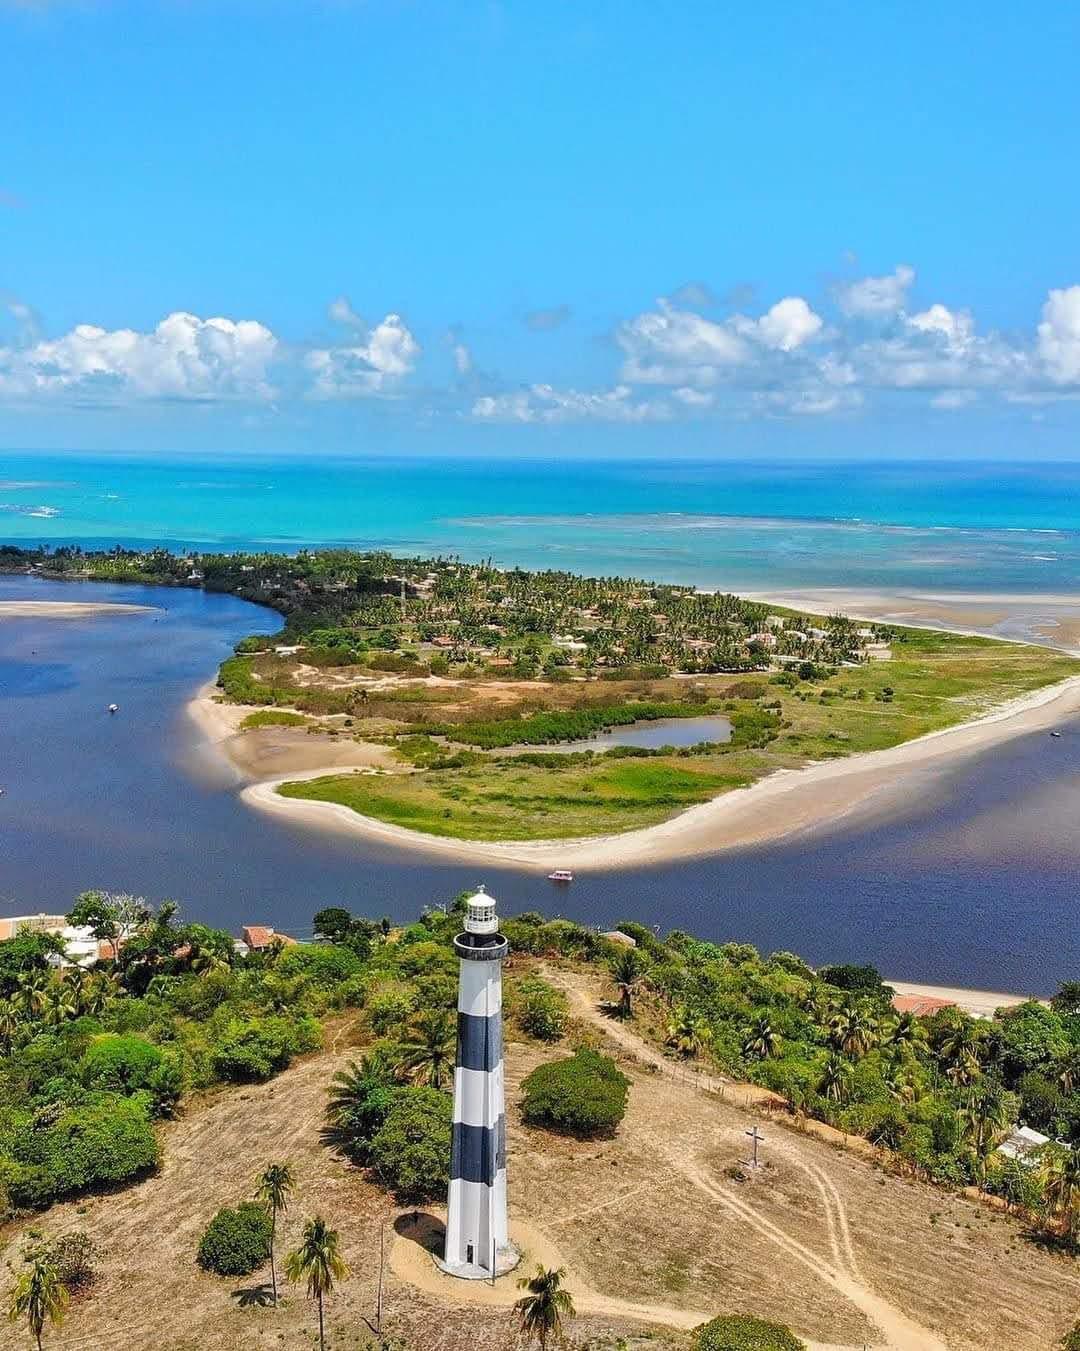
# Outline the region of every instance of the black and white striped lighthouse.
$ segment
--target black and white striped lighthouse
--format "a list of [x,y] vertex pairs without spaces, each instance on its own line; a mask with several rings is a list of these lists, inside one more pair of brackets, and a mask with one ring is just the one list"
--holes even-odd
[[502,1029],[502,964],[508,953],[508,942],[499,931],[495,902],[482,888],[467,899],[464,930],[453,939],[459,959],[458,1036],[454,1089],[453,1132],[444,1267],[449,1273],[466,1278],[489,1279],[516,1266],[519,1254],[509,1241],[507,1223],[506,1138]]

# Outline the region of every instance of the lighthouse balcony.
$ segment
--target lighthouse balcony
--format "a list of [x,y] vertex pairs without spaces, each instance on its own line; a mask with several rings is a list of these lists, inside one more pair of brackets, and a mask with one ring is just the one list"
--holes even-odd
[[455,951],[461,960],[478,961],[504,961],[508,955],[509,949],[508,941],[498,932],[491,934],[479,934],[471,932],[460,932],[453,940]]

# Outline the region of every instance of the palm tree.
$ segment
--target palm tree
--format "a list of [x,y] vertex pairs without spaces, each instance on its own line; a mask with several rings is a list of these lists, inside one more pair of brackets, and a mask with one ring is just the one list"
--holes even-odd
[[1059,1074],[1059,1082],[1066,1093],[1072,1093],[1076,1087],[1080,1087],[1080,1048],[1074,1047],[1064,1058],[1060,1063]]
[[961,1110],[960,1115],[968,1150],[974,1161],[976,1178],[981,1189],[985,1182],[988,1160],[1010,1123],[1010,1114],[1000,1089],[991,1083],[980,1089],[972,1090]]
[[15,997],[25,1016],[29,1019],[35,1018],[40,1012],[43,1005],[45,976],[43,972],[35,971],[25,976],[21,981]]
[[271,1215],[270,1254],[273,1297],[273,1303],[276,1308],[278,1298],[277,1290],[274,1245],[276,1233],[276,1222],[279,1211],[284,1214],[287,1210],[289,1196],[294,1186],[294,1179],[290,1166],[286,1163],[269,1165],[258,1180],[257,1198],[262,1202]]
[[949,1027],[938,1045],[938,1054],[946,1068],[946,1075],[955,1085],[968,1086],[981,1074],[979,1054],[982,1044],[972,1021],[964,1020]]
[[835,1054],[826,1061],[819,1085],[819,1092],[826,1098],[839,1103],[844,1100],[852,1070],[850,1062]]
[[619,952],[611,963],[612,976],[619,990],[619,1016],[626,1019],[632,1018],[632,1001],[641,984],[646,965],[640,953],[635,949],[626,949]]
[[518,1289],[528,1289],[529,1294],[517,1300],[513,1307],[522,1332],[538,1341],[541,1351],[546,1351],[549,1338],[562,1339],[563,1319],[575,1317],[575,1307],[570,1293],[561,1287],[566,1274],[565,1268],[547,1269],[538,1264],[534,1276],[518,1280]]
[[69,1300],[69,1293],[62,1280],[55,1262],[46,1248],[38,1248],[27,1254],[28,1269],[18,1279],[10,1295],[9,1312],[10,1321],[15,1322],[24,1317],[28,1320],[30,1330],[36,1341],[37,1349],[41,1351],[43,1331],[46,1321],[57,1327],[62,1324]]
[[864,1007],[854,1003],[849,1003],[842,1006],[834,1015],[830,1021],[831,1040],[836,1047],[853,1060],[864,1056],[877,1041],[879,1026],[876,1018]]
[[695,1058],[701,1052],[712,1037],[712,1032],[707,1022],[686,1005],[680,1005],[674,1011],[667,1030],[667,1044],[675,1049],[679,1055],[685,1058]]
[[320,1351],[325,1351],[323,1297],[332,1292],[335,1280],[344,1279],[349,1273],[349,1268],[340,1254],[338,1233],[328,1228],[324,1220],[318,1215],[304,1225],[300,1246],[286,1256],[285,1270],[289,1280],[295,1282],[306,1279],[308,1296],[318,1301]]
[[428,1084],[437,1089],[441,1088],[445,1074],[453,1072],[456,1029],[451,1014],[442,1008],[422,1011],[414,1021],[398,1049],[398,1062],[407,1075],[416,1082]]
[[43,995],[41,1010],[42,1021],[47,1026],[58,1027],[76,1016],[77,1008],[74,992],[65,980],[56,980],[48,986]]
[[743,1041],[743,1056],[747,1059],[763,1059],[770,1058],[777,1054],[780,1044],[780,1037],[775,1031],[767,1014],[762,1014],[753,1022]]
[[884,1040],[886,1045],[893,1048],[916,1047],[925,1040],[925,1030],[917,1018],[910,1012],[905,1012],[888,1023]]
[[18,1036],[21,1024],[15,1004],[12,999],[0,999],[0,1044],[3,1048],[5,1054],[9,1054]]
[[1061,1215],[1065,1233],[1070,1237],[1074,1235],[1080,1206],[1080,1150],[1054,1144],[1045,1147],[1042,1152],[1045,1181],[1045,1195],[1050,1207]]

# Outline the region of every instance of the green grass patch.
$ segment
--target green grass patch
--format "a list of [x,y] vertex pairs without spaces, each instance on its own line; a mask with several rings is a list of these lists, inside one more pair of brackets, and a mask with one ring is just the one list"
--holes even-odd
[[253,729],[271,726],[309,726],[309,719],[303,715],[285,710],[261,709],[248,715],[240,723],[241,730]]

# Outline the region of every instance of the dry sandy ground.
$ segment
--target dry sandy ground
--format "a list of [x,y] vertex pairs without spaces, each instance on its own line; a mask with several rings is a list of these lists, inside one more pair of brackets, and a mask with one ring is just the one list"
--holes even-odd
[[[926,773],[950,768],[958,757],[981,751],[1019,735],[1051,727],[1080,710],[1080,676],[1008,703],[980,719],[929,734],[890,749],[778,772],[746,789],[739,789],[687,810],[661,824],[617,835],[564,841],[491,842],[442,839],[364,817],[339,804],[282,798],[275,789],[290,774],[245,788],[243,798],[252,806],[309,825],[352,833],[444,857],[531,867],[545,872],[553,868],[616,868],[700,856],[773,839],[838,819],[873,800],[878,806],[900,805],[919,792]],[[315,773],[290,777],[318,777]]]
[[273,776],[278,778],[303,777],[305,773],[314,770],[327,773],[337,769],[385,767],[396,763],[387,747],[356,742],[350,736],[338,740],[322,735],[310,735],[304,727],[271,726],[240,731],[240,724],[248,714],[260,711],[257,707],[225,703],[215,696],[216,684],[210,680],[187,705],[188,714],[198,728],[203,743],[214,747],[225,756],[234,769],[248,782],[263,781]]
[[141,605],[118,603],[67,602],[38,600],[34,601],[0,601],[0,618],[44,618],[77,619],[110,614],[139,613],[151,613],[155,607]]
[[924,593],[916,591],[875,591],[838,588],[824,588],[776,593],[746,593],[746,598],[796,609],[820,613],[842,612],[858,619],[934,628],[1047,645],[1080,655],[1080,595],[992,595],[965,593]]
[[[611,1140],[578,1142],[524,1127],[516,1109],[519,1081],[552,1051],[510,1042],[507,1057],[511,1225],[532,1260],[564,1262],[581,1307],[572,1329],[576,1343],[621,1334],[631,1347],[685,1347],[685,1330],[706,1314],[741,1310],[787,1321],[815,1347],[889,1347],[899,1351],[1046,1351],[1075,1316],[1080,1290],[1075,1264],[1028,1243],[1014,1221],[967,1200],[885,1175],[860,1158],[755,1114],[731,1085],[724,1098],[681,1081],[628,1027],[610,1024],[596,1008],[592,978],[561,972],[579,1015],[607,1037],[632,1079],[629,1112]],[[291,1247],[305,1218],[319,1210],[338,1228],[352,1273],[327,1305],[330,1347],[363,1347],[367,1320],[375,1316],[381,1229],[388,1256],[383,1325],[409,1351],[494,1351],[513,1346],[506,1305],[518,1294],[511,1276],[490,1287],[437,1276],[416,1240],[437,1237],[437,1209],[414,1222],[318,1142],[327,1082],[349,1057],[354,1022],[340,1022],[328,1050],[299,1064],[268,1085],[223,1092],[165,1129],[165,1164],[159,1176],[114,1195],[54,1208],[37,1222],[52,1233],[85,1228],[101,1248],[99,1285],[72,1309],[63,1332],[47,1340],[58,1351],[120,1346],[186,1351],[310,1345],[314,1310],[297,1290],[276,1311],[262,1303],[268,1270],[237,1281],[201,1274],[192,1260],[199,1233],[214,1209],[250,1194],[254,1175],[270,1160],[290,1159],[300,1183],[280,1236],[280,1252]],[[744,1182],[727,1173],[747,1157],[746,1129],[763,1125],[762,1169]],[[28,1345],[25,1334],[0,1324],[0,1348]],[[19,1235],[12,1228],[0,1238],[0,1260],[13,1260]]]

